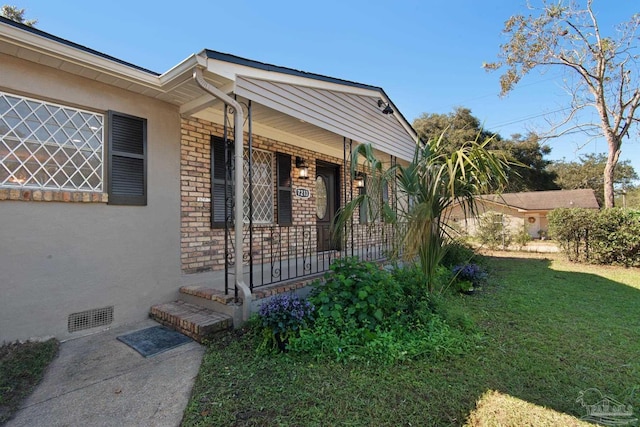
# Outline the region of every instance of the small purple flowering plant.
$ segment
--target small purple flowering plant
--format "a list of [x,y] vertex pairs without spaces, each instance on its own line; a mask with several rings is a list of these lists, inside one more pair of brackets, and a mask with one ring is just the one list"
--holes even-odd
[[479,265],[472,263],[457,265],[453,267],[452,272],[457,283],[459,290],[465,292],[472,291],[485,282],[488,276],[485,270]]
[[263,345],[273,347],[276,345],[283,351],[290,334],[295,333],[306,326],[313,321],[313,315],[315,308],[310,302],[293,294],[280,294],[273,297],[268,301],[261,305],[258,312],[261,323],[264,329],[264,338]]

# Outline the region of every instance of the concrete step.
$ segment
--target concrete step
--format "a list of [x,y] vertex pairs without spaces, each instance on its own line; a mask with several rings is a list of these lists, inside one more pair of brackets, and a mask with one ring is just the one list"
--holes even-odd
[[164,325],[180,332],[188,336],[201,343],[211,338],[217,333],[233,328],[233,321],[231,316],[221,313],[193,304],[179,300],[173,302],[158,304],[151,307],[150,314],[151,318]]

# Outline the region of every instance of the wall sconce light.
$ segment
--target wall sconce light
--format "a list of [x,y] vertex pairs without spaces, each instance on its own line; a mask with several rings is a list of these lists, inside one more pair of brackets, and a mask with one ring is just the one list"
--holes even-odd
[[379,99],[377,103],[380,108],[384,105],[385,106],[383,110],[382,109],[382,113],[386,115],[394,113],[394,110],[390,107],[389,103],[385,103],[382,99]]
[[364,188],[365,186],[365,177],[364,173],[360,172],[356,172],[354,177],[354,181],[356,185],[357,188]]
[[307,179],[309,178],[308,171],[308,166],[306,162],[302,157],[298,156],[296,156],[296,168],[298,168],[299,172],[299,178],[302,179]]

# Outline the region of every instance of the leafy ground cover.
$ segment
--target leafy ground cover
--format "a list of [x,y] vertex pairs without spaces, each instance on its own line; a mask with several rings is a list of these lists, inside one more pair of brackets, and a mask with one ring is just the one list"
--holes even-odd
[[30,394],[41,379],[47,366],[57,355],[59,344],[54,338],[44,342],[11,343],[0,346],[0,426],[8,421],[18,409],[22,401]]
[[482,336],[465,354],[446,358],[410,360],[392,365],[358,362],[318,361],[311,357],[283,353],[265,357],[255,352],[259,340],[252,334],[241,331],[224,336],[208,349],[183,420],[183,426],[253,426],[276,425],[414,426],[553,425],[582,425],[574,418],[566,418],[564,414],[580,417],[586,412],[577,399],[582,391],[594,388],[640,412],[640,397],[636,394],[640,383],[640,316],[636,315],[640,302],[640,270],[576,265],[559,260],[516,258],[508,254],[484,258],[491,277],[482,291],[471,296],[450,294],[446,301],[450,310],[465,313],[473,319]]

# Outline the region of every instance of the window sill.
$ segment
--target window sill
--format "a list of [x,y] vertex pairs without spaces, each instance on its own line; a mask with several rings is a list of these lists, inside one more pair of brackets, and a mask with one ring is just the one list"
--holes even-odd
[[108,193],[81,191],[47,190],[34,189],[6,188],[0,188],[0,201],[6,200],[17,201],[34,201],[49,202],[82,203],[108,203]]

